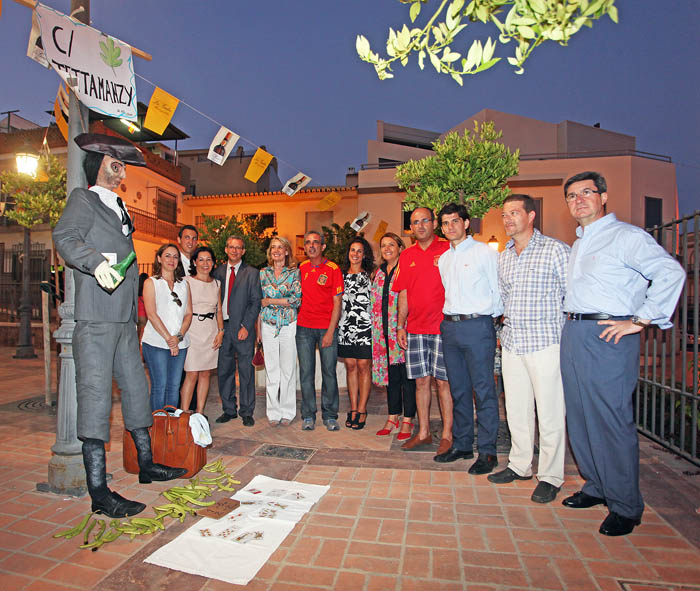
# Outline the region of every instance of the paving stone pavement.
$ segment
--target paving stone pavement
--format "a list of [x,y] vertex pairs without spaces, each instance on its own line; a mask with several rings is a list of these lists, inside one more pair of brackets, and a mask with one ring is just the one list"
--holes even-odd
[[[559,501],[580,488],[581,480],[569,455],[564,488],[555,502],[541,506],[530,501],[534,480],[497,486],[466,473],[470,460],[441,466],[432,461],[433,452],[403,452],[393,439],[374,436],[385,420],[385,395],[378,389],[372,392],[367,428],[357,433],[343,427],[333,434],[318,426],[314,432],[301,432],[299,419],[287,427],[270,427],[264,417],[265,396],[258,396],[254,428],[243,428],[239,419],[222,425],[212,423],[213,443],[208,460],[220,458],[244,485],[257,474],[331,486],[324,498],[303,518],[247,588],[257,590],[464,590],[699,591],[700,585],[700,469],[640,437],[642,490],[648,503],[642,525],[626,538],[607,538],[596,533],[605,509],[570,510]],[[193,519],[170,523],[164,532],[131,540],[120,539],[95,552],[79,549],[79,539],[57,540],[51,536],[89,512],[89,500],[36,492],[37,483],[45,481],[55,435],[55,414],[41,404],[43,381],[41,360],[13,360],[13,349],[0,348],[0,466],[0,590],[63,590],[67,589],[212,591],[239,587],[143,563],[144,558],[190,526]],[[121,448],[122,424],[116,389],[111,442],[107,458],[113,488],[126,497],[154,505],[170,483],[138,484],[136,475],[123,472]],[[222,411],[214,385],[205,411],[212,420]],[[499,467],[507,465],[507,451],[499,446]],[[341,419],[347,408],[347,396],[341,392]],[[439,428],[439,414],[434,403],[433,429]]]

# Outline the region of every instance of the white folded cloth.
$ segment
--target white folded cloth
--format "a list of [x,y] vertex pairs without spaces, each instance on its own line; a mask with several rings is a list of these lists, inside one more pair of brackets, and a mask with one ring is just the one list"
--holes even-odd
[[212,443],[212,439],[208,421],[201,413],[194,413],[190,416],[189,423],[194,441],[199,446],[206,447]]

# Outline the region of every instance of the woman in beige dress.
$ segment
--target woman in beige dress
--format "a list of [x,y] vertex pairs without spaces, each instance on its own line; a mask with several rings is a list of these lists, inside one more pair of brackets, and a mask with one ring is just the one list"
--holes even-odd
[[209,275],[214,267],[214,253],[209,246],[200,246],[193,253],[191,258],[190,275],[186,280],[190,288],[193,314],[189,332],[190,347],[184,366],[186,376],[181,391],[180,400],[183,411],[189,409],[195,385],[197,386],[197,395],[196,412],[203,413],[209,391],[211,371],[217,367],[218,350],[223,340],[223,320],[219,281]]

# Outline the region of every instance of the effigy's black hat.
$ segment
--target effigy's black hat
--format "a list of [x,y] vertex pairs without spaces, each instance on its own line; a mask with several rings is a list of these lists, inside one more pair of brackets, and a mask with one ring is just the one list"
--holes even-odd
[[146,166],[146,162],[140,149],[127,140],[117,137],[103,134],[89,133],[84,133],[75,137],[75,142],[82,150],[107,155],[128,164],[139,166]]

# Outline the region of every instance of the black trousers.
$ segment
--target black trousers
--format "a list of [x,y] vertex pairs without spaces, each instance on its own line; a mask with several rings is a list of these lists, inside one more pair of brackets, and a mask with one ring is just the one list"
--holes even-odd
[[402,362],[401,364],[389,365],[388,372],[387,400],[388,402],[388,414],[393,415],[402,415],[407,418],[413,418],[416,414],[416,385],[415,380],[407,379],[406,366]]

